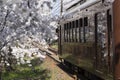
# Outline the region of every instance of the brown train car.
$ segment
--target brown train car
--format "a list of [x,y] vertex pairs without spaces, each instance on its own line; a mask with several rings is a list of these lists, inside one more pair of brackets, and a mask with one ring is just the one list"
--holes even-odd
[[120,31],[119,27],[120,21],[119,23],[120,18],[119,13],[120,15],[120,9],[119,11],[120,5],[120,0],[115,0],[113,4],[106,0],[97,0],[94,4],[88,5],[90,6],[85,7],[79,11],[79,15],[75,16],[73,14],[73,17],[68,19],[69,18],[67,18],[60,20],[59,35],[59,47],[58,54],[59,52],[59,57],[63,63],[67,66],[73,71],[77,74],[79,80],[79,76],[82,75],[86,76],[88,79],[93,80],[120,80],[120,48],[120,40],[119,35]]

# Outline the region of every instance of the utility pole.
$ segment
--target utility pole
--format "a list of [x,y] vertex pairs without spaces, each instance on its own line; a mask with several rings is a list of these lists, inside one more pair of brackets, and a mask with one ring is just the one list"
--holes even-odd
[[120,31],[120,0],[115,0],[113,4],[113,27],[114,33],[113,31],[114,39],[114,65],[113,63],[114,67],[114,74],[115,80],[120,80],[120,35],[119,37]]

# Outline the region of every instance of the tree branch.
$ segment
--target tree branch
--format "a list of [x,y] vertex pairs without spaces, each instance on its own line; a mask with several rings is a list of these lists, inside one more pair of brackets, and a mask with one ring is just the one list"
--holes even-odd
[[28,0],[28,7],[31,8],[30,3],[30,1]]
[[6,15],[3,23],[3,27],[0,31],[1,32],[2,32],[6,24],[7,18],[10,12],[8,11],[10,10],[7,10],[7,14]]

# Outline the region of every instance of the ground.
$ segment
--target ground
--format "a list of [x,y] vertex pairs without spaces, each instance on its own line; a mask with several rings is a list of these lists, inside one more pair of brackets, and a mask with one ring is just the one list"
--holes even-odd
[[57,62],[55,62],[52,58],[51,60],[48,56],[45,61],[42,65],[43,66],[50,71],[52,76],[51,76],[50,80],[75,80],[71,77],[70,76],[70,75],[62,70]]
[[[34,68],[32,67],[28,67],[28,65],[26,65],[16,66],[16,69],[14,71],[10,72],[3,72],[2,75],[2,79],[5,80],[74,80],[69,74],[62,70],[58,63],[54,61],[54,60],[49,57],[45,57],[47,58],[42,62],[40,62],[40,64],[34,66]],[[34,61],[35,65],[37,62],[38,61]]]

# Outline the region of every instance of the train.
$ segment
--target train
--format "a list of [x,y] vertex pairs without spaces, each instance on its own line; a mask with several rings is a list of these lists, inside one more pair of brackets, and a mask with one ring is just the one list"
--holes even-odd
[[[64,17],[59,21],[58,34],[59,37],[58,42],[58,50],[59,58],[61,61],[63,63],[71,69],[77,75],[78,79],[79,80],[79,78],[82,74],[90,80],[120,80],[120,70],[119,72],[120,64],[119,50],[119,45],[117,46],[117,45],[120,41],[118,33],[120,32],[119,30],[119,26],[120,22],[119,23],[120,17],[119,19],[118,15],[120,12],[119,7],[120,9],[120,0],[118,0],[112,1],[115,3],[105,2],[105,0],[94,0],[92,1],[97,1],[83,7],[82,4],[78,7],[81,8],[77,13],[72,15],[72,17]],[[118,49],[116,49],[116,45]]]

